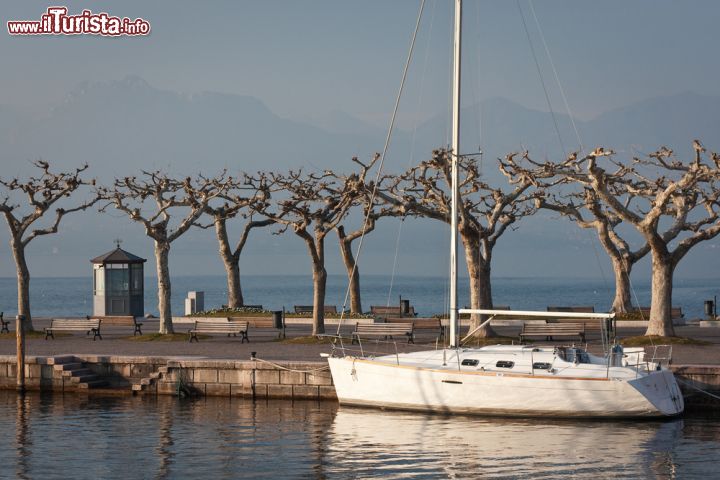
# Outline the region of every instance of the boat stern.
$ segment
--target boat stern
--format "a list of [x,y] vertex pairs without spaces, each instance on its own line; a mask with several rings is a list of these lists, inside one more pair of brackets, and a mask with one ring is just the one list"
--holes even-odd
[[672,416],[681,414],[684,410],[684,402],[682,394],[673,374],[670,370],[664,369],[650,372],[649,374],[628,382],[628,384],[634,388],[650,402],[654,406],[657,411],[659,416]]

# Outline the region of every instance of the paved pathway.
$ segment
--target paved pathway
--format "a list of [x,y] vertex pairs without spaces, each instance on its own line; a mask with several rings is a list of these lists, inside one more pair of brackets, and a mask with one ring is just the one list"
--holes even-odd
[[[54,340],[27,339],[27,355],[47,356],[69,354],[123,355],[138,356],[193,356],[209,358],[238,359],[249,359],[253,351],[259,358],[271,360],[321,361],[320,353],[330,351],[330,345],[316,344],[289,344],[276,341],[273,330],[250,330],[250,343],[241,344],[239,338],[216,336],[192,344],[183,341],[169,342],[139,342],[128,340],[132,335],[132,327],[109,326],[103,328],[103,340],[94,340],[81,334],[59,337]],[[720,364],[720,328],[704,328],[688,326],[675,328],[678,335],[701,339],[711,342],[709,346],[695,346],[677,345],[673,347],[673,364]],[[0,355],[15,355],[15,343],[13,337],[0,339]],[[287,332],[290,338],[310,335],[310,325],[290,325]],[[621,337],[644,334],[644,329],[622,328],[619,332]],[[418,343],[434,347],[434,340],[429,333],[421,332]],[[512,327],[498,327],[499,334],[516,337],[519,329]],[[158,331],[157,321],[145,321],[143,329],[146,333]],[[590,349],[596,351],[600,348],[599,340],[590,338]],[[40,330],[50,322],[35,321],[35,327]],[[348,336],[352,326],[343,327],[343,334]],[[176,331],[185,332],[189,326],[177,326]],[[327,326],[328,333],[335,333],[335,326]]]

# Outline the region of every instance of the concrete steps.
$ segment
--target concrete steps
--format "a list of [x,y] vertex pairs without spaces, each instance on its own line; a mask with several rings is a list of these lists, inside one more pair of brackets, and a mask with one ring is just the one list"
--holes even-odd
[[61,377],[68,379],[71,384],[82,390],[97,388],[101,388],[107,386],[108,382],[90,370],[84,363],[66,357],[64,358],[56,359],[53,365],[53,369],[60,374]]
[[152,389],[156,385],[157,381],[161,379],[168,371],[168,366],[162,366],[164,367],[159,367],[156,371],[151,373],[148,377],[142,378],[139,383],[133,384],[132,387],[133,394],[144,393],[149,393],[148,391]]

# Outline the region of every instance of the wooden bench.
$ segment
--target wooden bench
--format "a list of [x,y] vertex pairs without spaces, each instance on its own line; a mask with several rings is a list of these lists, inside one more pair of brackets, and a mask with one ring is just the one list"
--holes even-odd
[[106,316],[100,317],[86,316],[86,319],[90,320],[93,319],[98,319],[103,321],[105,325],[115,325],[132,326],[134,329],[133,336],[138,335],[142,335],[141,328],[143,324],[142,322],[138,322],[136,317],[132,316]]
[[195,341],[199,342],[198,334],[225,334],[234,336],[241,335],[241,343],[248,342],[249,344],[248,331],[248,322],[244,321],[196,321],[193,328],[188,330],[189,336],[189,342]]
[[534,324],[524,323],[518,339],[522,342],[526,337],[545,337],[545,340],[550,341],[555,337],[579,337],[582,342],[585,342],[585,323],[556,323]]
[[244,322],[248,323],[249,327],[253,328],[264,329],[274,329],[278,331],[278,338],[286,338],[285,325],[284,318],[282,324],[282,328],[277,329],[273,318],[261,317],[229,317],[228,320],[235,323]]
[[[445,329],[442,324],[442,321],[438,318],[412,318],[413,333],[418,330],[426,330],[437,331],[439,340],[445,338]],[[390,323],[394,324],[401,323],[407,323],[407,319],[397,318],[385,318],[385,323]]]
[[548,312],[561,312],[582,313],[595,313],[594,306],[548,306],[547,309]]
[[376,317],[381,318],[406,318],[415,317],[416,313],[413,306],[410,306],[407,314],[403,315],[402,310],[400,306],[371,306],[371,314]]
[[0,312],[0,325],[1,323],[0,333],[9,333],[9,326],[10,320],[5,321],[3,318],[4,312]]
[[[681,307],[671,307],[671,319],[680,319],[684,318]],[[649,319],[651,307],[638,307],[635,311],[639,312],[646,320]]]
[[[315,308],[311,305],[295,305],[294,310],[296,314],[313,314]],[[324,314],[336,314],[338,313],[336,305],[324,305]]]
[[51,326],[45,328],[45,341],[50,337],[54,338],[54,332],[59,331],[85,331],[87,336],[88,335],[93,332],[93,342],[97,338],[103,339],[102,338],[100,331],[101,320],[97,319],[51,319]]
[[397,336],[404,335],[408,337],[408,343],[414,343],[413,323],[409,322],[399,323],[360,323],[358,322],[352,334],[352,343],[359,341],[360,337],[383,337],[384,339],[393,338],[393,336]]

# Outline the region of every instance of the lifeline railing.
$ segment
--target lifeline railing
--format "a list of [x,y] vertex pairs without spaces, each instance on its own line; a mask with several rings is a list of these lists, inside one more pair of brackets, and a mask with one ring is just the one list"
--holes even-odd
[[[399,366],[399,354],[412,351],[424,351],[429,350],[429,345],[425,344],[418,344],[420,345],[402,343],[400,348],[397,341],[393,339],[384,340],[382,339],[369,339],[355,336],[351,337],[344,337],[340,335],[336,335],[323,334],[317,336],[334,340],[331,345],[333,355],[337,352],[341,355],[345,356],[350,355],[366,358],[372,358],[378,356],[394,354]],[[436,338],[434,350],[438,350],[445,347]]]
[[[672,345],[653,345],[644,347],[642,352],[625,352],[625,358],[629,358],[628,354],[635,356],[636,362],[627,361],[625,365],[636,369],[636,377],[642,372],[649,372],[660,370],[663,364],[669,366],[672,359]],[[652,351],[651,355],[644,349],[649,347]],[[612,355],[608,355],[608,365],[610,365]]]

